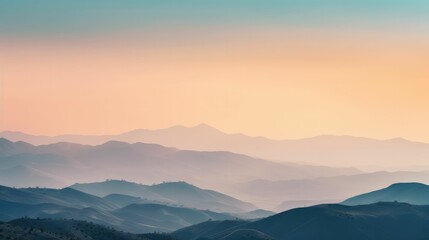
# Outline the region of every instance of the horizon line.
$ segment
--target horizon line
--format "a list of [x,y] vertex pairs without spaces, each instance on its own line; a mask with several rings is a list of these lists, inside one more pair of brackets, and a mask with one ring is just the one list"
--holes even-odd
[[147,128],[138,128],[118,133],[108,134],[90,134],[68,133],[52,135],[38,134],[34,134],[18,130],[4,130],[0,131],[0,134],[6,133],[10,133],[23,134],[34,137],[43,137],[52,138],[68,136],[96,137],[103,137],[116,136],[134,132],[137,131],[153,131],[151,132],[167,130],[177,128],[193,129],[200,128],[205,128],[209,130],[216,131],[222,134],[231,136],[232,135],[242,135],[243,137],[254,138],[254,139],[261,138],[266,140],[279,142],[284,141],[302,140],[307,139],[312,139],[322,137],[343,137],[365,139],[369,140],[384,141],[400,140],[414,143],[418,143],[429,144],[429,142],[414,140],[398,136],[397,137],[381,138],[361,136],[352,135],[344,134],[320,134],[306,137],[288,138],[277,139],[259,135],[255,136],[249,135],[245,133],[239,132],[226,132],[203,122],[192,126],[179,124],[168,127],[151,129]]

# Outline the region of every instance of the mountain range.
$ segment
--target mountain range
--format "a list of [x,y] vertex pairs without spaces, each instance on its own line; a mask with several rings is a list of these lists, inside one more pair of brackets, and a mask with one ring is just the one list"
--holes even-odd
[[164,146],[190,150],[205,151],[228,151],[247,155],[257,158],[286,162],[304,162],[318,165],[356,167],[366,167],[370,166],[374,168],[387,167],[399,168],[410,167],[425,167],[429,170],[427,160],[429,156],[429,144],[410,141],[400,138],[381,140],[360,137],[325,135],[309,138],[286,140],[274,140],[262,137],[252,137],[241,134],[228,134],[205,124],[201,124],[193,127],[176,126],[164,129],[154,130],[139,129],[120,134],[99,136],[83,135],[38,136],[17,132],[6,131],[0,133],[0,136],[13,141],[24,141],[36,145],[43,145],[61,142],[67,142],[94,145],[99,145],[112,140],[131,143],[142,142],[159,144]]
[[[174,148],[169,148],[154,144],[136,143],[132,144],[123,142],[110,141],[101,145],[94,146],[71,143],[60,143],[36,146],[23,142],[14,142],[4,139],[0,139],[0,172],[5,172],[7,177],[0,176],[0,184],[18,187],[33,187],[37,186],[52,187],[64,187],[77,182],[93,182],[108,179],[121,179],[125,178],[130,181],[152,183],[167,181],[186,181],[206,188],[219,190],[231,195],[235,194],[238,185],[260,178],[274,180],[302,179],[309,178],[356,174],[362,172],[352,168],[336,168],[289,163],[278,163],[250,157],[245,155],[222,151],[217,152],[181,150]],[[218,177],[221,172],[223,177]]]
[[249,203],[243,202],[239,200],[221,193],[210,190],[201,189],[185,182],[169,182],[153,185],[146,185],[133,183],[125,181],[112,180],[103,182],[80,184],[75,184],[69,187],[83,192],[108,199],[112,199],[112,194],[121,194],[116,196],[115,200],[126,201],[131,204],[138,203],[145,201],[157,202],[169,205],[201,209],[208,209],[219,212],[240,213],[256,210],[255,206]]
[[[273,206],[278,206],[270,208],[278,212],[298,207],[302,207],[326,203],[335,203],[342,202],[343,200],[359,194],[377,189],[383,188],[393,183],[402,182],[416,182],[429,183],[429,174],[427,171],[419,172],[402,172],[378,172],[339,176],[308,179],[300,179],[279,181],[261,180],[252,181],[242,185],[240,190],[236,194],[246,199],[253,195],[253,202],[257,204],[260,203],[269,203]],[[276,201],[280,199],[284,199],[281,205]],[[259,204],[267,208],[270,204],[265,205]]]
[[[36,218],[69,219],[75,219],[89,221],[111,227],[120,230],[137,233],[158,231],[159,232],[170,232],[180,228],[209,220],[221,220],[234,219],[237,217],[232,213],[218,213],[213,211],[188,207],[151,203],[131,203],[125,206],[118,205],[114,202],[109,201],[108,198],[103,198],[79,191],[72,188],[57,189],[35,188],[22,188],[20,189],[0,186],[0,220],[7,221],[24,217]],[[225,195],[211,191],[199,189],[189,185],[189,188],[195,192],[195,201],[206,199],[206,205],[210,201],[216,206],[221,206],[218,202],[222,203],[225,209],[228,209],[227,203],[234,204],[228,208],[237,210],[240,207],[255,209],[251,205],[244,203]],[[168,196],[172,198],[177,197],[176,203],[181,201],[185,205],[191,206],[193,202],[185,202],[189,199],[184,199],[180,197],[181,187],[184,183],[178,183],[180,191]],[[214,194],[218,198],[207,198],[209,193]],[[171,189],[174,188],[175,183],[169,183]],[[251,214],[244,211],[241,211],[242,214]],[[101,187],[101,184],[95,185]],[[133,183],[126,183],[130,185]]]
[[[377,189],[396,182],[416,182],[429,183],[429,175],[426,171],[379,172],[365,173],[352,168],[335,168],[302,164],[272,162],[229,152],[190,151],[164,147],[156,144],[130,143],[111,141],[101,145],[94,146],[63,142],[54,144],[36,146],[23,142],[13,142],[0,138],[0,184],[18,187],[34,187],[39,186],[61,188],[77,182],[98,182],[108,179],[121,179],[125,177],[128,181],[152,183],[167,181],[186,181],[208,189],[215,189],[240,198],[266,209],[278,211],[317,204],[340,202],[351,196]],[[114,196],[119,201],[138,203],[170,204],[181,206],[181,202],[169,202],[168,196],[160,196],[155,187],[151,188],[146,185],[146,192],[143,200],[133,199],[128,197]],[[221,205],[206,204],[202,209],[210,209],[223,212],[233,212],[233,209],[222,209]],[[103,197],[112,194],[122,194],[122,192],[106,192]],[[125,195],[140,197],[140,195],[127,192]],[[194,206],[204,202],[199,201],[186,206]],[[91,192],[96,195],[101,196],[99,193]],[[222,172],[222,178],[218,177]],[[145,198],[151,200],[145,202]]]
[[[120,199],[119,204],[125,204],[124,199],[151,201],[140,197],[123,194],[132,193],[139,195],[154,187],[151,194],[157,194],[173,199],[177,202],[189,200],[180,196],[186,192],[193,198],[210,201],[212,191],[200,189],[183,182],[148,186],[122,181],[112,180],[100,183],[78,184],[71,187],[78,187],[95,192],[100,195],[108,195],[103,198],[79,191],[70,187],[62,189],[26,188],[20,189],[0,186],[0,221],[9,221],[0,223],[0,237],[7,239],[21,238],[30,239],[103,239],[110,235],[109,239],[176,240],[296,240],[313,239],[328,240],[353,239],[425,240],[429,234],[429,186],[419,183],[396,183],[386,188],[353,197],[340,204],[326,204],[302,208],[297,208],[276,214],[257,209],[247,214],[261,215],[260,219],[240,220],[232,214],[212,212],[213,211],[151,203],[131,203],[125,206],[118,205],[108,199]],[[171,234],[134,234],[133,233],[156,232],[171,232]],[[121,190],[123,193],[111,193]]]

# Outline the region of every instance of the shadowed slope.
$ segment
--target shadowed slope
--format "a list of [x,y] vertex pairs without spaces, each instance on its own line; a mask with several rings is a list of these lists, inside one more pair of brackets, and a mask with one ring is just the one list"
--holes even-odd
[[205,233],[198,228],[205,228],[204,224],[199,225],[179,230],[173,234],[182,240],[191,239],[198,235],[198,238],[215,239],[221,239],[239,230],[254,230],[272,237],[278,240],[306,240],[310,239],[327,240],[341,240],[345,239],[356,240],[368,239],[369,240],[403,240],[407,239],[420,240],[426,239],[429,235],[429,206],[417,206],[401,203],[378,203],[371,205],[354,206],[354,207],[338,205],[322,205],[311,207],[294,209],[257,221],[224,228],[217,231],[213,231]]

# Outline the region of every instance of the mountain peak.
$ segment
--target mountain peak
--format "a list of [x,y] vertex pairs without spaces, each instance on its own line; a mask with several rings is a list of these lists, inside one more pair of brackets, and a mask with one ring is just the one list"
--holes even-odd
[[203,134],[223,134],[225,133],[221,131],[216,128],[204,123],[200,123],[200,124],[193,126],[190,127],[182,125],[176,125],[168,128],[156,130],[151,130],[154,131],[172,131],[173,133],[177,133],[177,131],[188,134],[191,133],[195,134],[196,133],[200,135]]
[[209,131],[211,132],[222,133],[222,132],[214,127],[211,126],[205,123],[201,123],[195,126],[190,128],[191,129],[193,129],[207,132]]
[[13,142],[5,138],[0,138],[0,144],[12,144]]
[[196,125],[193,127],[191,128],[195,128],[210,129],[215,129],[215,128],[205,123],[201,123],[197,125]]

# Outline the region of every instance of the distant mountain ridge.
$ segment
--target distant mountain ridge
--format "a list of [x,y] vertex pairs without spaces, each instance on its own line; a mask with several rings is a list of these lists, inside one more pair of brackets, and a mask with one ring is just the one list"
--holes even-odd
[[[182,150],[175,148],[169,148],[154,144],[137,143],[131,144],[124,142],[110,141],[101,145],[93,146],[70,143],[59,143],[47,145],[36,146],[20,142],[12,142],[1,138],[0,149],[6,149],[0,152],[0,172],[6,171],[7,178],[0,177],[0,183],[18,187],[38,186],[51,187],[63,187],[78,182],[94,182],[106,179],[124,179],[135,182],[153,183],[167,181],[186,181],[205,188],[218,190],[233,195],[235,185],[252,180],[256,177],[278,180],[288,179],[355,174],[361,171],[351,168],[336,168],[289,163],[277,163],[225,151],[209,152]],[[23,177],[23,172],[32,178]],[[221,172],[223,177],[218,177]]]
[[[375,189],[382,188],[393,183],[402,182],[416,182],[429,183],[429,171],[414,172],[400,171],[398,172],[381,172],[365,173],[352,175],[328,177],[309,179],[299,179],[280,181],[258,180],[252,181],[242,186],[242,192],[237,194],[244,197],[252,195],[258,196],[252,200],[256,203],[266,200],[271,200],[282,199],[283,203],[273,209],[277,211],[284,211],[292,208],[303,207],[320,204],[333,203],[338,203],[350,197]],[[274,205],[278,205],[280,202],[270,201]],[[268,206],[264,205],[265,209]]]
[[[429,156],[429,144],[410,141],[400,138],[396,138],[384,140],[378,140],[360,137],[325,135],[309,138],[286,140],[273,140],[262,137],[252,137],[241,134],[227,134],[205,124],[201,124],[194,127],[174,126],[166,129],[152,130],[139,129],[116,135],[93,136],[77,135],[63,135],[51,137],[45,136],[36,136],[18,132],[1,132],[0,136],[15,141],[23,141],[37,145],[61,142],[69,142],[93,145],[98,145],[113,140],[132,143],[141,142],[160,144],[164,146],[190,150],[207,151],[229,151],[244,154],[258,158],[288,162],[304,162],[321,165],[342,166],[354,167],[375,165],[376,166],[403,167],[408,165],[427,166],[427,160]],[[407,159],[406,164],[402,159]]]

